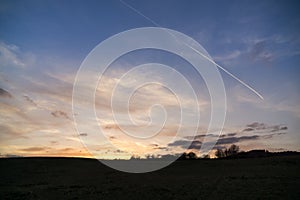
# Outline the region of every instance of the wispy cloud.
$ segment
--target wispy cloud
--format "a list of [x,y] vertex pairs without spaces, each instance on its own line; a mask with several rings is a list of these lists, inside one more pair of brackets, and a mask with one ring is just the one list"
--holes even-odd
[[0,97],[8,98],[12,98],[13,96],[7,91],[1,88],[0,89]]
[[254,43],[249,52],[249,55],[251,59],[255,61],[259,60],[263,60],[264,61],[269,62],[273,60],[273,54],[268,50],[266,46],[267,46],[267,41],[265,40],[261,40],[263,41],[258,41]]
[[249,124],[245,127],[248,127],[244,129],[243,132],[259,131],[270,132],[285,131],[289,128],[285,125],[271,125],[271,126],[264,123],[254,122],[250,124]]
[[[248,124],[243,130],[235,132],[236,133],[230,133],[224,134],[220,137],[215,145],[214,149],[221,147],[225,147],[230,144],[247,142],[264,140],[271,139],[277,136],[286,134],[287,126],[281,125],[268,125],[264,123],[254,122],[255,123]],[[200,149],[202,144],[202,140],[206,137],[215,137],[215,135],[210,134],[204,135],[206,134],[202,134],[194,137],[187,137],[184,139],[177,140],[173,142],[168,144],[168,147],[172,148],[173,147],[179,147],[183,149],[185,149],[190,143],[189,149],[193,149],[198,150]],[[250,132],[250,135],[243,135],[245,132],[249,134]],[[238,136],[241,135],[243,136]]]
[[56,110],[56,111],[51,112],[51,114],[53,117],[60,118],[64,118],[70,120],[70,118],[66,112],[60,110]]
[[19,67],[23,68],[28,66],[34,63],[35,59],[35,56],[32,54],[27,52],[25,53],[21,52],[20,48],[18,46],[11,44],[7,44],[3,42],[0,42],[0,62],[2,66],[9,67]]
[[38,107],[38,104],[27,95],[23,95],[24,99],[31,104],[36,107]]
[[239,57],[242,53],[242,52],[238,50],[234,50],[234,51],[227,54],[222,55],[218,56],[213,56],[213,59],[219,62],[222,62],[235,59]]
[[30,147],[20,148],[16,148],[17,155],[37,156],[60,156],[85,157],[90,157],[90,154],[87,152],[82,148],[77,148],[69,147],[57,148],[46,146],[28,146]]
[[80,133],[79,136],[83,136],[84,137],[89,135],[86,133]]

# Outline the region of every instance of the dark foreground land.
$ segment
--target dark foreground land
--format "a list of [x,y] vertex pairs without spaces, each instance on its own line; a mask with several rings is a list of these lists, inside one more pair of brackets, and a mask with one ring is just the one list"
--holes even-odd
[[161,170],[154,172],[142,174],[131,174],[116,171],[105,166],[96,160],[88,159],[62,158],[18,158],[0,159],[0,199],[113,199],[140,199],[144,200],[149,199],[273,199],[300,199],[300,156],[283,156],[277,157],[223,160],[187,160],[177,161],[170,166]]

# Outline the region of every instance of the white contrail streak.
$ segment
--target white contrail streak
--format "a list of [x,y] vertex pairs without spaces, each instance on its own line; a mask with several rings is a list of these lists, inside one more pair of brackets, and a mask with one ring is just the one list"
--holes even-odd
[[209,61],[214,64],[219,68],[229,75],[230,76],[236,80],[249,89],[253,92],[259,97],[262,99],[264,99],[262,95],[257,92],[256,90],[246,83],[237,77],[221,66],[214,61],[210,58],[205,55],[196,49],[189,45],[188,46],[203,57]]
[[[243,85],[257,95],[259,98],[264,99],[263,96],[248,84],[243,81],[231,73],[223,67],[218,64],[213,60],[202,53],[196,49],[186,43],[181,41],[181,43],[182,43],[193,50],[200,55],[215,65],[220,69],[230,76]],[[122,0],[120,0],[120,2],[130,9],[132,10],[149,21],[156,26],[160,28],[164,28],[161,26],[150,18],[145,15],[138,10],[133,7],[127,3]],[[176,36],[166,30],[169,34],[176,38]]]

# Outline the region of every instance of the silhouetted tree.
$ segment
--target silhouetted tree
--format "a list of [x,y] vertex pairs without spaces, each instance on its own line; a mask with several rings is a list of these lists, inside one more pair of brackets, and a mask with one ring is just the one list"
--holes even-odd
[[226,147],[225,150],[219,149],[217,149],[216,153],[215,151],[215,156],[218,158],[228,157],[238,154],[240,149],[239,146],[238,146],[234,144],[233,144],[227,149]]
[[157,158],[156,155],[150,154],[146,155],[145,158],[149,160],[149,159],[153,159]]
[[239,146],[238,146],[234,144],[233,144],[227,149],[226,150],[226,156],[230,156],[235,155],[239,152]]
[[[218,158],[222,158],[226,156],[224,151],[221,149],[217,149],[215,153],[215,156]],[[226,151],[226,150],[225,149],[225,151]]]
[[197,159],[197,155],[193,152],[189,152],[187,155],[187,158],[190,159]]
[[177,159],[182,160],[189,160],[198,159],[198,157],[194,152],[190,152],[188,153],[184,153]]
[[184,153],[177,159],[182,160],[186,160],[187,158],[187,153]]
[[140,160],[141,159],[140,156],[136,155],[132,155],[130,159],[131,160]]

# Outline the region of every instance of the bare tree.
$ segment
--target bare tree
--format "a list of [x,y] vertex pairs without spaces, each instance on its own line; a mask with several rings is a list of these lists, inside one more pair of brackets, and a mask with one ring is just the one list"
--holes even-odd
[[216,153],[215,151],[215,156],[218,158],[227,157],[232,156],[238,154],[240,149],[238,148],[240,147],[234,144],[232,144],[229,148],[225,148],[225,150],[219,149],[217,149]]
[[226,156],[231,156],[237,154],[239,151],[239,146],[238,146],[234,144],[232,144],[227,150]]
[[225,157],[225,152],[221,149],[217,149],[216,153],[215,151],[215,155],[217,158],[221,158]]

